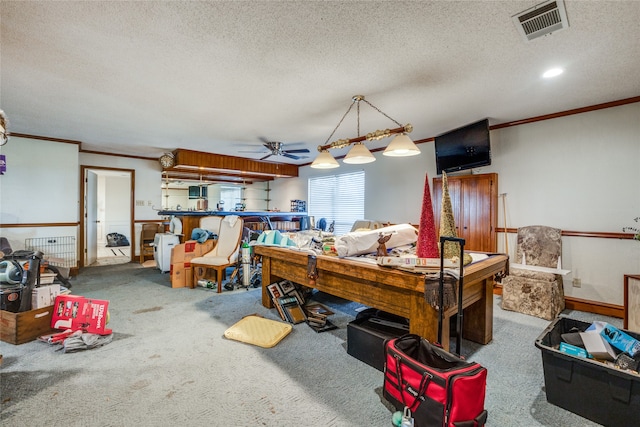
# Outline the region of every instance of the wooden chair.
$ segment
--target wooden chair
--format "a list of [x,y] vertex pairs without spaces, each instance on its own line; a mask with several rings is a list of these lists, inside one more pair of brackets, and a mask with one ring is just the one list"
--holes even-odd
[[238,259],[239,250],[243,231],[243,222],[242,218],[232,215],[224,218],[220,223],[217,242],[213,250],[201,257],[196,257],[191,260],[191,264],[193,272],[193,283],[192,287],[195,287],[199,279],[207,278],[208,270],[214,270],[218,293],[222,293],[222,282],[226,268],[235,265]]
[[161,233],[163,229],[161,224],[153,223],[142,223],[142,229],[140,235],[140,264],[144,263],[147,257],[154,258],[154,241],[156,233]]

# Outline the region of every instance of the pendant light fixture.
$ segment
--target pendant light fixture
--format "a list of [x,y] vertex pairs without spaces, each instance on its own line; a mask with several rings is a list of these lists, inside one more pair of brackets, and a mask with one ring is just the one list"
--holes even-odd
[[311,165],[312,168],[323,169],[331,169],[339,167],[338,163],[335,159],[329,152],[328,150],[322,150],[316,158]]
[[[319,154],[311,165],[312,168],[325,169],[338,167],[339,165],[333,156],[329,152],[330,149],[347,147],[353,145],[353,146],[344,158],[344,163],[351,164],[363,164],[375,161],[376,159],[363,142],[377,140],[396,135],[383,154],[387,156],[410,156],[419,154],[420,150],[406,134],[411,132],[413,128],[411,124],[402,125],[365,99],[364,95],[354,95],[351,104],[337,125],[327,139],[325,145],[318,146]],[[364,102],[396,124],[399,128],[381,130],[377,130],[362,136],[360,134],[360,102]],[[349,139],[339,139],[329,143],[329,142],[355,104],[357,107],[357,137]]]
[[372,162],[376,160],[374,156],[367,148],[362,142],[354,144],[342,162],[349,164],[364,164]]
[[403,133],[396,136],[387,147],[384,151],[382,155],[393,157],[401,157],[412,156],[420,154],[420,150],[410,138],[405,134]]

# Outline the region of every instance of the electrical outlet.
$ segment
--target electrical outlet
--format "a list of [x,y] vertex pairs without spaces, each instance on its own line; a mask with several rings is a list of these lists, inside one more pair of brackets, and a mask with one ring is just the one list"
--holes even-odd
[[573,278],[572,284],[574,288],[575,287],[580,288],[581,286],[581,279],[579,278]]
[[149,200],[148,202],[147,200],[147,206],[152,206],[153,204],[153,202]]
[[144,200],[136,200],[136,206],[144,206],[145,204]]

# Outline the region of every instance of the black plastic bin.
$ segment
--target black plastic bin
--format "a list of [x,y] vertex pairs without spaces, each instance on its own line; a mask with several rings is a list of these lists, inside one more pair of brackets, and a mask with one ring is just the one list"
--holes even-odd
[[347,325],[347,353],[382,372],[384,371],[385,353],[385,340],[409,333],[409,323],[407,319],[374,309],[368,309],[358,314],[357,318]]
[[[537,339],[535,344],[542,352],[546,396],[548,402],[605,426],[617,427],[636,426],[640,425],[640,375],[610,367],[600,362],[560,352],[558,348],[561,341],[561,334],[566,333],[576,326],[582,332],[592,324],[565,317],[557,317]],[[640,339],[640,335],[626,330],[625,332],[636,339]]]

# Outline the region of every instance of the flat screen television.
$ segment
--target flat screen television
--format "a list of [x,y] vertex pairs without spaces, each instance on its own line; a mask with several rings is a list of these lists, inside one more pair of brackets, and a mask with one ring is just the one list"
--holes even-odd
[[198,199],[201,197],[206,199],[207,197],[207,187],[205,186],[189,186],[189,199]]
[[435,155],[436,159],[437,173],[460,171],[477,167],[491,165],[490,135],[488,119],[484,119],[477,122],[466,125],[435,137]]

